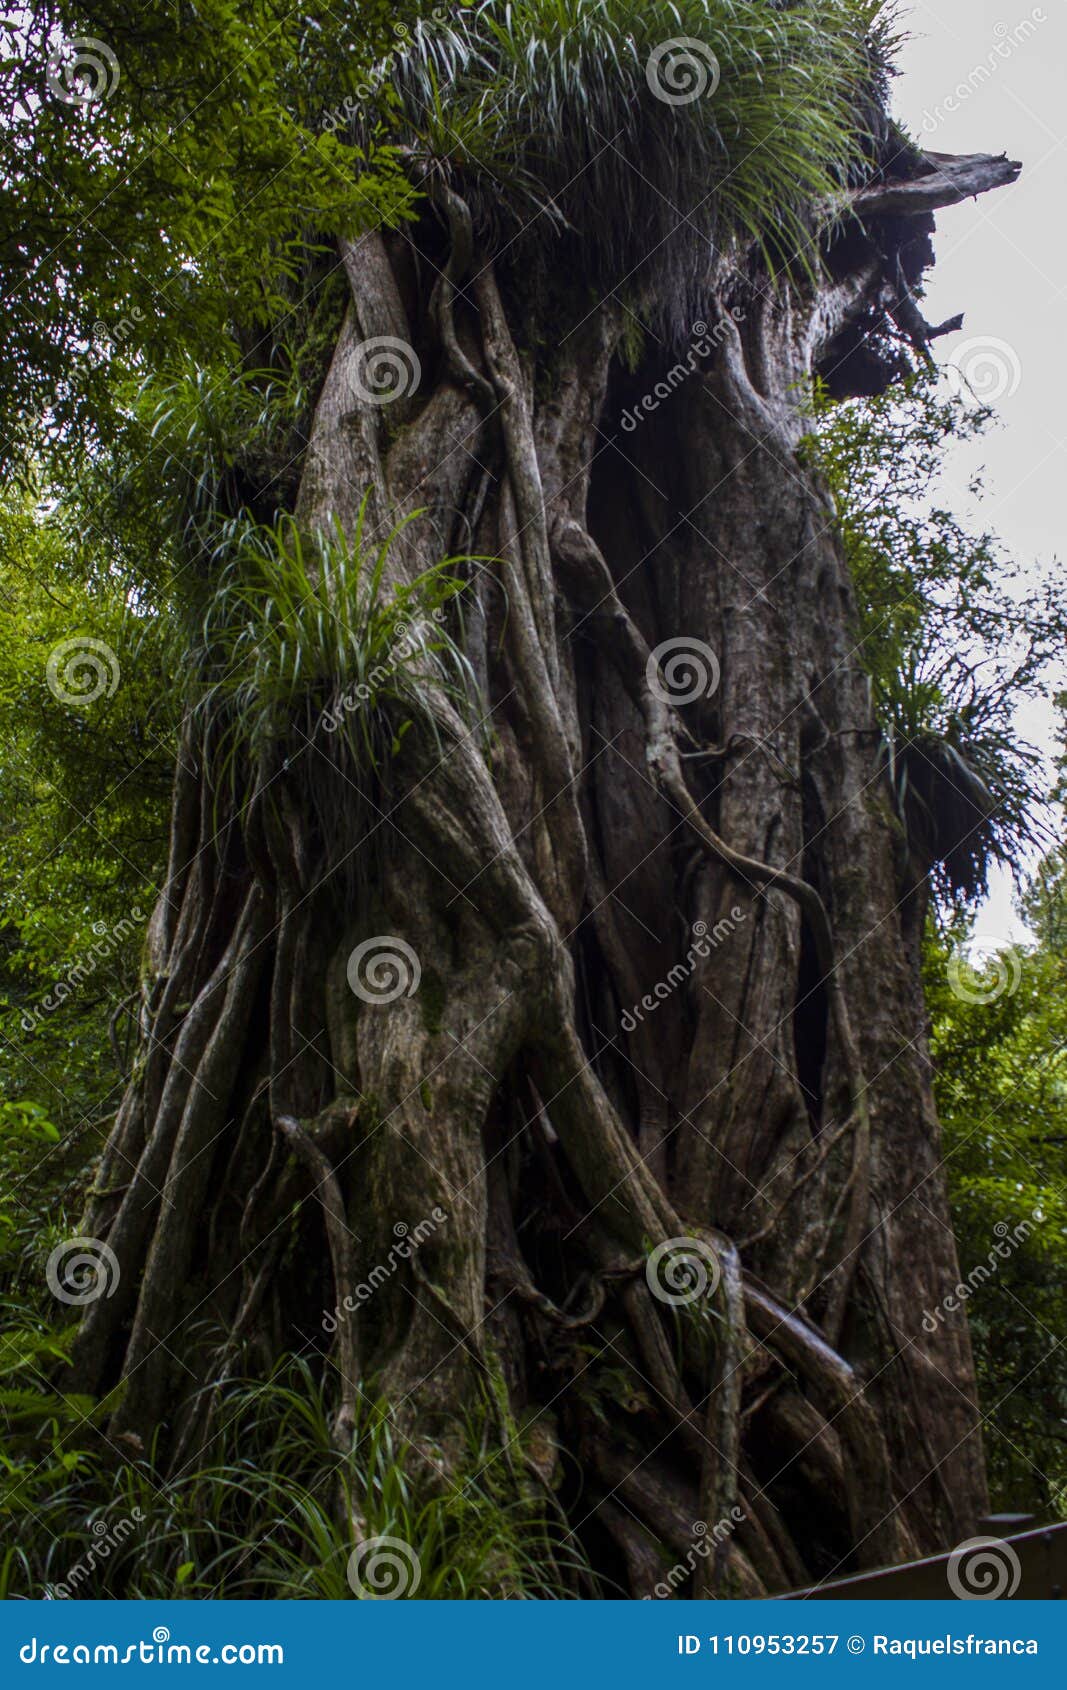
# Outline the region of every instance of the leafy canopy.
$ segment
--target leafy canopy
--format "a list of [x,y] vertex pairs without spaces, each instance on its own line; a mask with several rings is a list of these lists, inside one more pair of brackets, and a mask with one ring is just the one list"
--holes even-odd
[[0,125],[5,157],[0,176],[0,278],[7,322],[0,358],[0,458],[54,436],[100,438],[113,411],[110,359],[150,352],[155,363],[182,347],[211,362],[239,324],[263,325],[287,310],[307,247],[402,213],[411,191],[389,154],[372,149],[354,157],[325,119],[364,79],[405,8],[370,0],[339,8],[278,0],[149,0],[132,8],[122,0],[73,5],[64,0],[39,0],[0,22]]

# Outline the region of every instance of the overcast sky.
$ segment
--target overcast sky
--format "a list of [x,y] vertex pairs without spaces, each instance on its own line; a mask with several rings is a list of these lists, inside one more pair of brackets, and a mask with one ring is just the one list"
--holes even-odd
[[[1024,163],[1023,175],[1014,186],[937,214],[937,264],[928,281],[926,316],[936,323],[964,310],[963,330],[937,344],[939,361],[959,360],[978,386],[990,381],[1003,425],[974,448],[954,453],[950,477],[961,506],[970,472],[984,463],[989,495],[983,507],[985,525],[997,531],[1018,560],[1067,558],[1067,264],[1067,151],[1064,122],[1067,8],[1063,0],[1023,6],[1007,0],[915,0],[902,16],[909,34],[894,91],[895,111],[911,134],[931,150],[950,153],[1005,152]],[[1000,875],[978,923],[981,936],[1007,940],[1024,932],[1012,910],[1011,878]],[[1021,715],[1028,736],[1051,749],[1054,743],[1051,702]]]

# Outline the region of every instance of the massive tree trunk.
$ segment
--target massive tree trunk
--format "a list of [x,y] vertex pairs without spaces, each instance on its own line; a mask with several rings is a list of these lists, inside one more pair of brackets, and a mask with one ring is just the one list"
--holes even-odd
[[[471,557],[453,627],[480,685],[473,717],[439,686],[383,776],[344,769],[328,728],[312,727],[298,755],[261,756],[253,802],[233,812],[210,780],[210,722],[189,730],[177,774],[169,877],[151,926],[142,1054],[99,1171],[85,1229],[116,1253],[118,1287],[88,1308],[76,1351],[77,1383],[96,1392],[123,1381],[114,1427],[187,1455],[204,1433],[211,1400],[195,1387],[293,1348],[320,1353],[337,1400],[337,1442],[350,1439],[363,1393],[388,1402],[399,1433],[449,1482],[466,1409],[481,1394],[518,1471],[554,1482],[595,1565],[640,1596],[657,1582],[655,1546],[683,1555],[702,1522],[741,1521],[685,1589],[755,1594],[945,1546],[970,1532],[986,1498],[967,1330],[921,1323],[932,1296],[958,1279],[931,1092],[917,960],[926,891],[895,821],[854,638],[851,588],[827,500],[799,448],[813,372],[844,394],[870,383],[869,337],[916,310],[909,291],[927,261],[930,206],[1011,179],[1000,160],[937,161],[871,200],[830,246],[822,279],[772,283],[755,253],[713,266],[690,347],[646,340],[634,370],[629,309],[559,285],[557,319],[532,333],[520,274],[473,240],[465,205],[444,190],[405,236],[371,233],[342,252],[351,299],[315,411],[295,515],[304,532],[374,530],[423,509],[386,555],[396,586],[453,552]],[[387,405],[367,386],[368,345],[383,336],[417,350],[423,380]],[[330,811],[307,796],[325,781],[337,788]]]

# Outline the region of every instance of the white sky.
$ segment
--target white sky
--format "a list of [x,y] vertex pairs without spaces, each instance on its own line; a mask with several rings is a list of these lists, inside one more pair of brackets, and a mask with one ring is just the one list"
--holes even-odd
[[[937,214],[937,265],[930,275],[924,314],[936,323],[964,310],[964,329],[936,344],[941,363],[975,340],[996,340],[992,368],[1007,389],[996,405],[1003,424],[973,448],[956,450],[949,464],[949,485],[961,489],[952,502],[965,509],[963,488],[977,465],[987,466],[983,524],[997,532],[1019,562],[1067,556],[1067,412],[1063,403],[1067,385],[1067,151],[1064,112],[1067,101],[1067,3],[1053,0],[1034,6],[1014,0],[913,0],[901,19],[910,36],[902,51],[893,94],[895,113],[921,145],[942,153],[1003,152],[1024,163],[1023,175],[1015,185]],[[1011,877],[999,874],[977,925],[980,936],[1006,941],[1025,934],[1013,910]],[[1051,701],[1022,711],[1020,721],[1031,742],[1054,748]],[[1054,685],[1067,686],[1067,673],[1060,673]]]

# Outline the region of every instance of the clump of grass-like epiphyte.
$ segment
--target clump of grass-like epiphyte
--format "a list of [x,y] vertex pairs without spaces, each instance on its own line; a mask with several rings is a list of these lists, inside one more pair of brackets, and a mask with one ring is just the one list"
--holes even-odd
[[466,586],[458,571],[471,559],[445,556],[410,581],[386,581],[387,563],[401,533],[423,513],[414,511],[378,542],[369,537],[365,498],[353,533],[308,534],[288,515],[272,527],[246,526],[234,547],[204,621],[197,707],[212,760],[215,788],[241,809],[283,770],[316,805],[326,830],[351,812],[354,798],[370,783],[381,786],[407,732],[418,723],[437,734],[433,699],[445,698],[465,714],[475,693],[474,673],[446,622],[448,608]]
[[651,260],[661,297],[676,296],[679,307],[698,296],[708,274],[711,248],[757,243],[776,270],[815,268],[820,221],[877,147],[881,100],[893,40],[879,0],[666,0],[483,0],[472,7],[419,21],[382,73],[392,122],[399,121],[404,145],[425,169],[429,192],[442,179],[467,200],[485,243],[516,241],[523,261],[552,266],[553,233],[576,232],[595,282],[615,285]]

